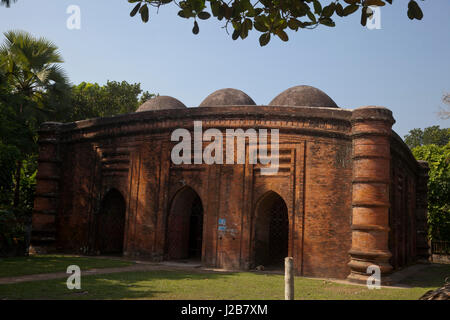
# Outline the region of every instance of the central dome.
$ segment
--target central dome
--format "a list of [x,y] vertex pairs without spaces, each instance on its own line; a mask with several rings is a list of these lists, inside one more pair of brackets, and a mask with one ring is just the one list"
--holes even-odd
[[255,102],[247,94],[240,90],[229,88],[224,88],[226,89],[221,89],[214,92],[205,98],[199,107],[209,107],[239,105],[255,105]]
[[274,106],[296,106],[319,107],[338,108],[337,104],[324,92],[314,87],[303,85],[290,88],[286,90],[281,93],[271,101],[269,105]]
[[135,112],[152,111],[170,109],[183,109],[187,108],[182,102],[175,98],[168,96],[159,96],[155,97],[148,100],[139,107]]

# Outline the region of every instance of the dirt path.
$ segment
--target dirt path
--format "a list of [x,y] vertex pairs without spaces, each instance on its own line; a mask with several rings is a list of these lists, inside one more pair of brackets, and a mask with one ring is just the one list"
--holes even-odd
[[[159,267],[158,269],[157,265],[145,264],[136,264],[129,266],[123,267],[107,268],[89,269],[85,271],[81,270],[81,276],[86,275],[107,274],[123,272],[148,271],[161,269]],[[25,282],[34,281],[48,280],[66,278],[70,275],[65,272],[58,272],[54,273],[47,273],[27,275],[22,276],[8,277],[0,278],[0,284],[9,284]]]
[[[192,263],[188,263],[168,262],[158,263],[142,261],[132,261],[136,263],[132,266],[108,268],[96,268],[85,270],[81,270],[81,275],[91,275],[108,274],[126,272],[155,271],[157,270],[178,271],[200,272],[208,273],[215,272],[228,273],[233,271],[218,269],[201,268],[200,264]],[[70,275],[65,272],[57,272],[53,273],[46,273],[9,277],[0,277],[0,284],[11,284],[24,282],[48,280],[67,278]],[[110,259],[125,260],[115,257],[103,257],[99,256],[99,259]],[[127,258],[126,261],[130,261]]]

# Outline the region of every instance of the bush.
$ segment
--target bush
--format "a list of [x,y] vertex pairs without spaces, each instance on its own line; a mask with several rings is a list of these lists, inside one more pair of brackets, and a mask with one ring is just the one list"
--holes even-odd
[[431,240],[437,240],[450,241],[450,143],[444,146],[433,145],[435,144],[419,146],[411,150],[417,160],[424,160],[428,162],[430,168],[428,186],[428,214],[429,236]]
[[24,215],[19,212],[14,213],[14,210],[2,209],[0,211],[0,256],[12,256],[25,255],[27,251],[27,244],[26,223],[28,222]]
[[0,162],[1,166],[0,175],[0,256],[21,256],[27,254],[31,228],[31,220],[33,205],[36,182],[37,164],[37,157],[33,154],[28,156],[22,162],[20,186],[20,201],[17,207],[13,207],[14,187],[16,183],[14,175],[16,163],[15,157],[17,154],[13,148],[7,147],[0,144]]

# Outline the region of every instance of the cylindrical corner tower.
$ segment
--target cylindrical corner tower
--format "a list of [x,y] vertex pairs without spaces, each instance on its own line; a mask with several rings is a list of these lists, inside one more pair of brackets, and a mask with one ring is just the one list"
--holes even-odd
[[349,252],[351,257],[349,264],[351,272],[347,280],[365,283],[371,274],[367,274],[367,268],[372,265],[379,266],[381,273],[381,282],[386,283],[390,281],[385,277],[393,270],[389,262],[391,255],[388,244],[389,234],[389,209],[390,205],[389,196],[390,172],[390,149],[391,129],[394,122],[391,110],[381,107],[363,107],[354,110],[351,118],[352,128],[353,153],[352,202],[352,246]]
[[46,252],[54,250],[56,231],[56,218],[58,206],[59,185],[61,161],[59,155],[59,139],[60,123],[52,122],[47,122],[42,124],[39,132],[39,153],[37,182],[38,180],[34,204],[32,223],[32,235],[31,239],[32,251],[39,252]]

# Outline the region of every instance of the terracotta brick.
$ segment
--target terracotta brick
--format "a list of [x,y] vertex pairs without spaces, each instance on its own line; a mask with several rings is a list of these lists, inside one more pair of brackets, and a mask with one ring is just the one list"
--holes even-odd
[[[426,230],[426,188],[426,169],[415,161],[406,145],[391,130],[393,119],[389,110],[375,107],[355,109],[260,106],[229,106],[218,108],[191,108],[180,110],[158,110],[66,124],[44,124],[40,134],[40,159],[37,190],[41,195],[36,198],[33,219],[34,245],[39,245],[39,232],[54,230],[55,241],[53,245],[61,252],[97,254],[103,239],[123,239],[123,255],[153,260],[189,258],[191,251],[200,250],[202,265],[221,268],[246,270],[269,258],[260,253],[278,248],[294,258],[294,267],[298,275],[342,278],[364,279],[364,269],[370,264],[379,263],[384,274],[424,256],[426,241],[416,232]],[[261,176],[261,164],[248,164],[249,147],[246,142],[246,164],[224,165],[189,164],[174,165],[169,158],[174,143],[169,139],[173,130],[183,127],[193,132],[193,121],[203,120],[203,130],[217,128],[224,132],[228,128],[274,128],[280,131],[280,167],[277,175]],[[120,193],[124,203],[122,228],[104,229],[101,214],[105,199],[112,189]],[[196,196],[200,199],[203,214],[201,231],[195,229],[191,214]],[[276,235],[281,247],[269,243]],[[192,237],[202,240],[198,248]],[[122,235],[114,234],[115,230],[124,230]],[[275,230],[285,230],[281,236]]]

